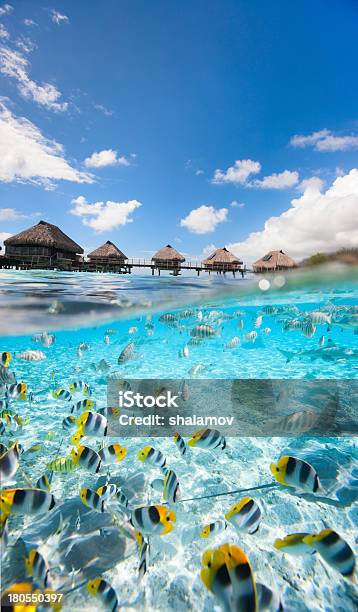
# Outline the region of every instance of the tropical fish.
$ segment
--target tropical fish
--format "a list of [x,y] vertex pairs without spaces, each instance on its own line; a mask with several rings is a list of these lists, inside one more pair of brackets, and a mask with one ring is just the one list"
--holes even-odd
[[138,569],[139,581],[144,576],[147,571],[149,563],[149,542],[145,539],[140,531],[136,531],[135,534],[138,549],[140,557]]
[[53,494],[34,488],[10,488],[8,489],[2,489],[0,496],[0,511],[6,515],[12,514],[39,515],[51,510],[57,505]]
[[26,399],[27,389],[26,383],[22,382],[18,382],[20,383],[15,383],[7,386],[6,393],[7,398],[24,400]]
[[97,597],[102,603],[105,608],[111,612],[118,612],[119,608],[119,603],[117,595],[115,591],[111,585],[107,581],[100,577],[98,577],[89,581],[86,586],[87,590],[93,597]]
[[36,549],[31,549],[25,561],[25,565],[26,569],[28,575],[32,577],[36,585],[41,588],[45,588],[48,586],[49,578],[49,568],[46,562],[40,553]]
[[4,352],[0,353],[0,363],[3,368],[8,368],[11,360],[11,353],[7,352]]
[[0,482],[2,483],[12,478],[16,472],[18,468],[19,464],[19,447],[17,441],[7,450],[0,457]]
[[166,461],[165,457],[161,452],[150,446],[146,446],[137,453],[137,456],[140,461],[145,462],[156,467],[158,467],[167,473]]
[[188,401],[189,397],[189,387],[188,383],[184,380],[182,381],[181,390],[181,396],[183,401]]
[[50,491],[52,478],[52,473],[48,476],[45,474],[40,477],[37,481],[35,487],[44,491]]
[[39,350],[27,350],[19,353],[16,353],[16,358],[19,359],[26,361],[33,362],[37,362],[46,359],[46,355],[41,351]]
[[139,507],[133,510],[131,516],[131,522],[134,528],[140,531],[145,535],[152,535],[156,534],[161,535],[165,535],[169,533],[173,530],[173,525],[176,521],[176,515],[173,509],[161,505],[154,505],[148,506]]
[[226,449],[226,441],[224,436],[222,436],[218,430],[207,429],[203,429],[195,433],[192,437],[188,442],[188,445],[192,447],[207,449],[208,450],[217,448]]
[[244,327],[244,321],[243,319],[239,319],[237,322],[237,326],[239,330],[242,330]]
[[59,388],[54,391],[53,390],[52,397],[55,399],[59,399],[63,401],[72,401],[72,396],[70,392],[65,389],[61,388]]
[[319,346],[322,348],[325,344],[325,337],[326,336],[322,335],[319,341]]
[[271,472],[277,481],[281,484],[299,489],[300,490],[316,493],[322,491],[322,487],[317,473],[313,467],[306,461],[289,456],[281,456],[277,463],[271,463],[270,468]]
[[199,338],[206,339],[215,337],[219,334],[218,333],[212,326],[205,324],[201,324],[203,325],[198,325],[193,328],[190,332],[190,336],[194,338]]
[[102,463],[105,465],[117,463],[123,460],[127,453],[127,449],[119,444],[115,443],[101,449],[98,453]]
[[73,393],[78,393],[82,392],[85,396],[87,396],[91,395],[91,390],[89,385],[83,381],[79,380],[80,381],[75,381],[70,384],[69,386],[69,390]]
[[78,465],[74,461],[72,457],[60,457],[48,463],[46,468],[54,472],[61,473],[69,473],[77,469]]
[[69,431],[73,430],[76,426],[76,417],[72,415],[69,415],[63,419],[62,424],[62,428],[67,431]]
[[263,320],[263,316],[261,315],[260,315],[255,319],[254,323],[254,327],[256,328],[260,328],[262,324]]
[[159,321],[163,323],[170,323],[174,322],[178,320],[178,315],[171,313],[165,313],[159,317]]
[[203,343],[204,339],[202,338],[190,338],[189,343],[188,341],[188,346],[199,346]]
[[97,494],[104,499],[107,500],[115,496],[118,491],[119,491],[118,487],[114,484],[109,483],[98,488],[97,490]]
[[338,533],[331,529],[325,529],[316,534],[308,535],[303,539],[304,543],[310,546],[319,553],[326,562],[329,565],[339,572],[345,577],[355,582],[354,574],[356,562],[354,552],[350,546]]
[[138,327],[134,326],[133,326],[129,328],[128,333],[128,334],[132,335],[137,333],[138,331]]
[[307,320],[303,322],[301,326],[301,330],[304,336],[308,338],[310,338],[314,335],[316,331],[316,327],[313,323],[312,320]]
[[170,504],[175,504],[180,498],[180,491],[179,482],[176,475],[174,471],[168,470],[164,480],[163,491],[163,496],[164,500]]
[[261,583],[256,582],[256,586],[258,605],[258,611],[262,612],[266,610],[269,612],[283,612],[284,610],[279,593],[272,589]]
[[256,533],[260,525],[262,513],[260,508],[256,501],[250,497],[246,497],[237,502],[236,502],[225,516],[226,521],[230,522],[238,531],[251,534]]
[[44,333],[36,334],[31,338],[34,342],[39,343],[43,346],[47,348],[51,346],[55,343],[56,339],[54,335],[46,332],[42,332]]
[[12,384],[16,382],[16,378],[15,375],[6,368],[4,366],[0,365],[0,388],[1,390],[1,385],[8,384]]
[[267,327],[266,327],[262,329],[262,332],[266,334],[267,335],[271,333],[271,328]]
[[236,336],[232,338],[225,344],[225,348],[227,349],[231,349],[237,347],[240,343],[240,338],[237,336]]
[[86,411],[90,410],[95,407],[95,403],[93,400],[87,399],[82,399],[84,400],[79,400],[77,403],[72,405],[71,410],[71,414],[85,410]]
[[188,453],[187,445],[182,437],[179,433],[175,433],[173,438],[174,442],[179,450],[179,451],[183,457],[186,457]]
[[303,533],[296,533],[290,534],[281,539],[282,538],[277,538],[273,544],[274,548],[282,552],[290,554],[295,556],[299,556],[303,554],[311,554],[313,551],[309,544],[304,543],[304,538],[310,534],[303,531]]
[[246,555],[242,549],[236,546],[226,544],[220,547],[226,557],[226,563],[232,586],[232,609],[238,611],[249,611],[256,612],[258,608],[256,584],[250,563]]
[[134,357],[134,344],[131,340],[124,348],[120,354],[118,358],[118,364],[123,364]]
[[307,410],[303,411],[299,411],[283,417],[270,421],[270,428],[274,427],[276,435],[283,432],[287,435],[296,435],[311,430],[318,420],[320,415],[312,410]]
[[71,452],[71,457],[76,465],[85,469],[91,472],[98,473],[101,465],[101,459],[97,452],[90,448],[85,446],[78,446],[73,448]]
[[111,344],[110,343],[110,339],[109,335],[105,335],[104,338],[104,343],[107,345]]
[[104,513],[105,509],[105,500],[100,497],[98,493],[88,488],[82,488],[80,492],[80,498],[83,504],[88,507],[98,512]]
[[111,366],[105,359],[101,359],[98,364],[91,364],[91,368],[96,372],[104,374],[108,373],[111,368]]
[[189,372],[190,375],[195,376],[203,372],[206,368],[206,367],[204,364],[200,363],[193,365]]
[[186,344],[184,347],[179,350],[179,354],[178,352],[180,358],[188,358],[190,355],[190,353],[188,345]]
[[214,535],[223,531],[227,528],[227,522],[224,520],[218,520],[204,526],[200,533],[200,537],[203,538],[208,538],[212,535]]
[[108,422],[106,418],[102,415],[98,413],[94,412],[87,411],[80,416],[77,421],[78,430],[85,436],[100,437],[106,436],[108,432]]
[[129,501],[125,494],[119,489],[118,489],[115,495],[115,499],[117,503],[121,506],[125,508],[128,508],[129,506]]
[[311,320],[314,325],[325,324],[331,325],[331,317],[332,316],[324,312],[318,311],[313,311],[306,314],[307,318]]
[[242,341],[245,343],[254,343],[256,340],[258,336],[257,332],[256,331],[252,331],[247,333],[242,336]]

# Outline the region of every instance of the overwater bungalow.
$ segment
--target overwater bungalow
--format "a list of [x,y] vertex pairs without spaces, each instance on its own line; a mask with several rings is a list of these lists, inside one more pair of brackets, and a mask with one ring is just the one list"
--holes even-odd
[[215,271],[220,273],[231,272],[241,271],[243,262],[225,247],[214,250],[202,263],[205,269],[211,271]]
[[125,262],[129,259],[115,244],[108,240],[107,242],[88,254],[88,263],[86,267],[90,270],[115,271],[119,271],[125,267]]
[[160,275],[160,270],[169,270],[173,271],[174,275],[178,274],[182,263],[185,261],[185,257],[169,244],[164,247],[155,253],[152,257],[152,262]]
[[5,249],[5,257],[19,265],[19,267],[32,268],[53,268],[70,269],[78,267],[83,259],[79,256],[84,253],[83,249],[56,226],[45,221],[41,220],[39,223],[15,235],[10,237],[4,241]]
[[291,257],[286,254],[281,250],[276,250],[268,252],[265,256],[253,263],[253,268],[254,272],[267,272],[283,270],[292,269],[297,267],[299,265]]

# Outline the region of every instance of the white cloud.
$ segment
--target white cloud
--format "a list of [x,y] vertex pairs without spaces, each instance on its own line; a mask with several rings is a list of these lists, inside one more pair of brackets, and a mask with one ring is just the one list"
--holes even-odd
[[109,166],[117,166],[115,165],[129,166],[129,162],[124,156],[118,157],[117,155],[117,151],[110,149],[106,150],[103,150],[99,152],[95,152],[89,157],[85,159],[84,163],[86,167],[93,168],[99,168]]
[[269,218],[266,222],[263,230],[251,233],[245,241],[227,245],[228,248],[248,261],[252,261],[261,257],[270,250],[282,249],[290,255],[298,259],[319,252],[329,252],[344,247],[356,247],[358,232],[358,169],[353,169],[344,176],[336,178],[332,184],[325,192],[321,191],[323,182],[316,176],[300,184],[304,190],[300,198],[291,200],[291,207],[279,216]]
[[236,160],[233,166],[229,167],[225,172],[219,169],[215,170],[214,175],[212,182],[215,184],[229,183],[238,184],[245,184],[248,178],[252,174],[257,174],[261,169],[261,165],[259,162],[248,159],[242,160]]
[[4,39],[2,40],[8,39],[10,35],[3,25],[3,24],[0,23],[0,39]]
[[53,9],[51,12],[51,18],[54,23],[58,24],[65,23],[69,23],[69,17]]
[[327,152],[338,151],[343,151],[351,149],[358,148],[358,136],[346,135],[348,136],[336,136],[329,129],[324,129],[308,135],[296,135],[291,138],[290,143],[293,146],[297,148],[303,148],[311,146],[317,151]]
[[104,105],[100,104],[95,104],[94,107],[97,110],[103,113],[104,115],[108,117],[113,115],[114,113],[115,112],[111,110],[106,108]]
[[[215,251],[216,251],[218,247],[214,244],[213,243],[209,244],[203,248],[202,257],[202,258],[206,258]],[[200,260],[200,257],[199,258]]]
[[273,173],[272,175],[266,176],[262,179],[258,179],[251,182],[249,186],[258,188],[263,189],[285,189],[293,186],[297,184],[299,180],[299,176],[298,172],[286,170],[280,173]]
[[9,4],[5,4],[1,6],[0,7],[0,17],[4,17],[3,16],[8,14],[12,12],[13,11],[13,7]]
[[237,200],[233,200],[230,204],[231,207],[236,208],[243,208],[245,207],[245,203],[238,202]]
[[216,209],[212,206],[203,205],[195,209],[193,209],[185,218],[180,220],[180,225],[187,228],[190,232],[198,234],[204,234],[213,232],[218,224],[227,220],[228,208]]
[[62,145],[52,140],[48,140],[35,125],[23,117],[15,117],[6,107],[4,103],[0,102],[0,181],[9,182],[15,181],[20,182],[30,182],[40,184],[48,188],[53,186],[53,181],[64,180],[80,183],[90,183],[94,181],[90,174],[75,170],[65,158]]
[[26,25],[28,27],[36,26],[37,25],[36,22],[31,19],[27,18],[23,20],[24,25]]
[[133,222],[133,220],[130,215],[143,204],[136,200],[132,200],[125,202],[116,202],[112,201],[102,202],[88,203],[84,196],[79,196],[71,201],[74,206],[70,212],[75,216],[84,217],[82,223],[98,232],[110,231],[120,226]]
[[5,232],[4,232],[0,232],[0,246],[4,247],[3,242],[13,234]]
[[47,83],[40,85],[30,79],[27,72],[29,65],[28,60],[18,52],[12,50],[6,47],[0,47],[0,72],[5,75],[16,80],[18,84],[18,88],[20,93],[24,98],[31,99],[38,104],[52,110],[63,112],[68,109],[68,104],[57,102],[62,95],[54,85]]
[[0,208],[0,221],[16,221],[20,219],[23,219],[36,217],[40,216],[41,213],[38,212],[27,214],[22,213],[12,208]]
[[15,43],[18,48],[25,53],[30,53],[36,48],[36,44],[29,38],[28,37],[20,36],[16,41]]

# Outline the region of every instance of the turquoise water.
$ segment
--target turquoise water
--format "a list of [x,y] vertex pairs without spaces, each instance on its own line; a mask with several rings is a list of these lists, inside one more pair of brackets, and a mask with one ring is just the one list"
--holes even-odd
[[[4,560],[6,586],[26,578],[24,558],[30,548],[36,547],[48,562],[53,589],[69,590],[63,602],[65,610],[98,610],[100,603],[89,595],[84,586],[71,590],[99,573],[114,587],[121,605],[133,610],[212,610],[221,603],[200,582],[201,556],[204,551],[227,542],[241,546],[249,558],[257,580],[280,592],[285,610],[354,610],[358,590],[316,554],[294,557],[273,549],[274,539],[295,532],[314,532],[333,527],[355,550],[357,529],[358,461],[355,437],[314,437],[305,429],[301,437],[228,437],[225,450],[191,449],[190,464],[183,460],[171,438],[106,438],[105,445],[118,441],[128,449],[123,461],[93,474],[81,468],[67,474],[54,473],[51,488],[59,507],[40,517],[9,517],[9,545]],[[237,280],[178,278],[120,277],[109,275],[4,271],[0,276],[0,352],[11,352],[10,372],[27,387],[26,400],[10,399],[9,408],[22,418],[21,426],[8,426],[0,441],[8,447],[17,439],[21,444],[20,467],[6,487],[34,485],[51,460],[71,455],[71,434],[62,429],[62,420],[69,414],[72,404],[85,398],[81,391],[69,402],[53,398],[54,391],[80,379],[90,386],[96,410],[107,407],[107,375],[117,375],[126,380],[156,378],[195,380],[213,379],[213,402],[220,413],[220,396],[215,396],[215,379],[255,379],[336,380],[346,384],[341,393],[351,419],[356,418],[357,386],[345,383],[358,377],[358,287],[356,271],[336,269],[323,272],[266,278],[269,284],[259,285],[259,279]],[[126,513],[96,512],[85,508],[78,495],[82,487],[98,488],[98,477],[121,485],[133,506],[160,502],[162,494],[149,485],[161,475],[159,469],[139,462],[136,452],[149,443],[162,452],[179,479],[182,499],[259,486],[273,481],[269,465],[285,453],[305,460],[315,467],[325,487],[325,494],[314,497],[281,485],[252,493],[262,508],[262,523],[254,535],[239,533],[231,526],[206,541],[199,534],[205,524],[221,518],[246,493],[175,504],[177,519],[172,534],[151,537],[149,568],[141,582],[138,578],[138,556]],[[27,362],[20,355],[29,349],[43,352],[41,361]],[[133,341],[131,358],[118,365],[119,354]],[[87,436],[84,443],[97,451],[104,440]],[[195,327],[205,325],[205,338],[194,345]],[[67,521],[60,536],[54,534],[61,514]],[[293,400],[288,392],[284,415],[293,411]],[[56,341],[49,347],[48,342],[35,334],[52,334]],[[33,453],[28,451],[35,443],[41,447]]]

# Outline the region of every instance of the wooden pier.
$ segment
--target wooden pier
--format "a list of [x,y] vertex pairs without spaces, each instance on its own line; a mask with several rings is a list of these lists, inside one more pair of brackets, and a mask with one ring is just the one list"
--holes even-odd
[[218,266],[211,268],[199,261],[186,261],[178,265],[173,265],[172,260],[161,261],[159,266],[151,260],[132,258],[119,263],[86,261],[82,258],[75,261],[70,259],[60,258],[53,258],[40,255],[35,255],[23,256],[20,258],[12,256],[0,255],[0,268],[5,269],[25,270],[40,269],[66,271],[76,271],[104,273],[126,274],[130,274],[134,271],[144,269],[150,270],[153,277],[156,273],[160,276],[162,271],[167,271],[174,276],[179,276],[182,271],[194,271],[199,277],[202,272],[213,274],[225,275],[231,272],[235,278],[237,274],[243,278],[249,270],[244,267],[239,268],[229,263],[221,263]]

